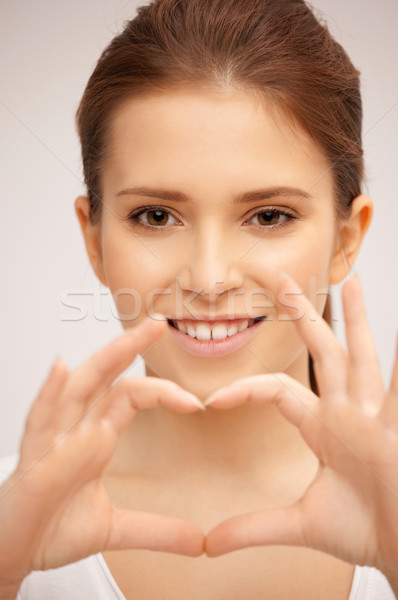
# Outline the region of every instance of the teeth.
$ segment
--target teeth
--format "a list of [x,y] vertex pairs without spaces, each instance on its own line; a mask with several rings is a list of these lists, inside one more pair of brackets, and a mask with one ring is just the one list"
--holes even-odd
[[246,320],[240,325],[239,329],[239,333],[240,332],[247,328],[248,326],[248,322],[249,324],[248,320]]
[[233,325],[227,329],[226,325],[220,324],[216,324],[211,327],[204,323],[200,323],[195,327],[191,324],[185,326],[181,321],[172,321],[178,330],[188,335],[193,338],[196,338],[200,340],[211,340],[209,339],[220,340],[225,339],[234,335],[246,329],[254,323],[254,319],[243,321],[240,326]]
[[228,330],[228,336],[231,336],[236,334],[237,332],[238,334],[238,327],[236,326],[231,326]]
[[229,334],[225,325],[219,324],[220,325],[215,325],[212,329],[212,339],[219,340],[227,338]]
[[174,323],[178,328],[180,331],[186,334],[187,334],[188,331],[186,326],[181,322],[174,322]]
[[189,336],[194,338],[196,337],[196,333],[195,328],[190,325],[187,328],[187,332]]
[[199,324],[196,328],[196,338],[200,340],[210,340],[212,336],[212,332],[210,328],[206,325],[204,324]]

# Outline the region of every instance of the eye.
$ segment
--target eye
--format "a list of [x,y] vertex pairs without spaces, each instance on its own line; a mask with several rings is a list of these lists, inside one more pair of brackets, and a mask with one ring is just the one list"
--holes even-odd
[[167,210],[162,207],[142,207],[141,209],[129,215],[128,220],[136,227],[140,227],[150,229],[163,228],[167,226],[174,225],[178,223],[177,219]]
[[250,218],[248,222],[252,221],[252,220],[257,218],[258,222],[253,224],[262,227],[260,228],[277,229],[287,225],[291,221],[298,218],[298,217],[291,213],[287,211],[283,211],[279,209],[269,208],[268,209],[260,211],[256,213]]
[[[128,216],[127,219],[134,227],[148,230],[165,229],[180,224],[176,217],[173,216],[169,210],[163,207],[149,206],[139,208]],[[259,211],[252,216],[246,223],[251,224],[264,230],[277,230],[287,225],[290,221],[299,218],[288,211],[274,208],[267,208],[267,209]],[[251,221],[257,218],[257,223]]]

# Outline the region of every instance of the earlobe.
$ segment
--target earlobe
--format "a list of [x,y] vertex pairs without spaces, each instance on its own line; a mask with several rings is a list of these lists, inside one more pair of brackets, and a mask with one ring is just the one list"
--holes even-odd
[[104,273],[102,256],[101,239],[100,235],[101,233],[100,226],[92,223],[89,216],[90,206],[89,198],[85,196],[79,196],[75,201],[74,205],[76,214],[79,221],[89,260],[96,275],[103,285],[109,287]]
[[337,248],[332,258],[330,270],[329,281],[330,285],[336,284],[340,282],[348,275],[354,264],[360,249],[362,242],[371,222],[373,214],[373,201],[367,196],[361,194],[353,200],[352,205],[351,214],[339,224],[339,230]]

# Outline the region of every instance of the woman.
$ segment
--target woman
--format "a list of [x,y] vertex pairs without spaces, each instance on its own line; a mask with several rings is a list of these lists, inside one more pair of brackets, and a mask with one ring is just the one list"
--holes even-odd
[[[18,465],[1,486],[0,598],[157,598],[350,598],[392,598],[398,594],[397,471],[397,433],[398,363],[396,359],[390,390],[385,390],[367,321],[359,282],[354,276],[343,285],[343,299],[348,351],[343,350],[323,318],[330,319],[329,286],[343,281],[351,270],[372,217],[372,201],[360,192],[363,172],[359,75],[347,56],[302,0],[159,0],[142,8],[105,50],[88,82],[77,116],[88,195],[77,198],[75,207],[92,267],[100,281],[111,290],[125,333],[71,373],[62,359],[55,363],[29,414]],[[147,378],[118,378],[139,354],[144,358]]]

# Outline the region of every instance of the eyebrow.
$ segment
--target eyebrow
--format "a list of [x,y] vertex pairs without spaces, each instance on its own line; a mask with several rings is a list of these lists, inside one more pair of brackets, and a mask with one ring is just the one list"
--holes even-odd
[[[305,199],[311,199],[314,197],[308,192],[295,187],[281,186],[273,187],[244,192],[237,195],[233,198],[233,203],[236,204],[253,202],[276,197],[301,197]],[[143,196],[177,202],[189,202],[193,200],[187,195],[181,192],[173,190],[168,190],[161,188],[153,188],[145,187],[136,187],[124,189],[118,192],[116,196],[132,195]]]

